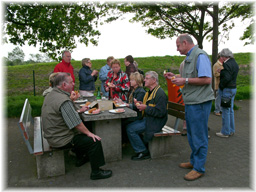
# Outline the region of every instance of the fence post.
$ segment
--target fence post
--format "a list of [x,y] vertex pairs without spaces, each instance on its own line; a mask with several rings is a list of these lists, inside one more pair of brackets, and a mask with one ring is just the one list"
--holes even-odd
[[34,93],[34,97],[36,95],[35,92],[35,71],[33,69],[33,85]]

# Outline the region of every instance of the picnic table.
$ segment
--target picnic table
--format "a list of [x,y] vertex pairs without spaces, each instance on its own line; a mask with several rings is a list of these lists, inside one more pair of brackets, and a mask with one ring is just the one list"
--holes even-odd
[[[93,115],[95,114],[88,115],[90,114],[80,113],[80,115],[81,119],[86,122],[91,121],[93,121],[93,131],[94,133],[102,138],[101,143],[102,141],[103,153],[104,151],[105,161],[108,162],[122,160],[122,138],[121,119],[124,118],[135,117],[137,116],[137,112],[127,107],[124,107],[125,112],[121,113],[112,113],[108,111],[110,110],[101,111],[101,113]],[[76,109],[80,109],[80,104],[75,104]],[[88,99],[89,101],[93,101],[95,99],[89,98]]]

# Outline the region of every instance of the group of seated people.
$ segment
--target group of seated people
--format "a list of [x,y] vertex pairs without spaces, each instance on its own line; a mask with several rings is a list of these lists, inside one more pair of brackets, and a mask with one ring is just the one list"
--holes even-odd
[[[150,158],[150,154],[148,148],[148,143],[153,137],[155,133],[161,131],[162,127],[166,124],[168,115],[167,110],[167,104],[168,100],[164,91],[160,86],[158,82],[158,74],[153,71],[148,71],[145,76],[138,71],[138,67],[130,55],[125,58],[126,72],[122,72],[120,61],[110,56],[107,60],[107,65],[100,70],[99,77],[102,82],[101,90],[106,97],[126,103],[126,106],[137,112],[137,117],[128,118],[123,120],[122,124],[126,131],[130,142],[136,154],[130,158],[133,160],[142,160]],[[59,148],[73,147],[78,159],[78,166],[82,165],[89,160],[92,168],[91,179],[99,179],[111,177],[112,173],[110,170],[103,170],[98,167],[104,165],[104,156],[100,142],[101,138],[89,131],[83,123],[73,105],[73,100],[77,99],[78,96],[92,94],[95,89],[94,83],[80,83],[80,94],[74,93],[74,81],[71,74],[64,72],[53,73],[50,77],[50,88],[44,92],[45,99],[42,108],[42,120],[45,137],[51,146]],[[91,70],[91,60],[87,58],[82,60],[83,67],[79,72],[79,80],[91,82],[95,82],[99,73],[96,70]],[[88,107],[84,107],[80,111],[88,110]],[[147,93],[143,86],[148,87]]]

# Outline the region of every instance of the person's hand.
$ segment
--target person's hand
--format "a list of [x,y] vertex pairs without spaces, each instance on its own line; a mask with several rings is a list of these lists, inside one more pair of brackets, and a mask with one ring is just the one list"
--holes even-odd
[[147,105],[144,104],[140,101],[139,100],[136,104],[137,109],[139,109],[139,111],[142,111],[146,109]]
[[80,94],[75,92],[76,91],[72,91],[70,95],[70,99],[73,101],[77,100],[80,96]]
[[92,74],[90,75],[95,76],[99,75],[98,74],[98,71],[97,70],[93,70]]
[[89,108],[89,106],[87,106],[83,105],[79,111],[81,112],[79,113],[82,113],[88,110]]
[[174,76],[175,76],[175,74],[171,72],[166,72],[164,75],[165,78],[170,79]]
[[109,87],[107,87],[105,88],[106,92],[109,92]]
[[97,139],[99,141],[102,139],[100,137],[90,132],[87,134],[87,136],[92,138],[94,141],[95,143]]
[[222,69],[220,67],[219,69],[218,67],[217,72],[220,73]]
[[178,86],[181,86],[185,84],[185,78],[174,78],[170,81],[172,81],[172,83]]

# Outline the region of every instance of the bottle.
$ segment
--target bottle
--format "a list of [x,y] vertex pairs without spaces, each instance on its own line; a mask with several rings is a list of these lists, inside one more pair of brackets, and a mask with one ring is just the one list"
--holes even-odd
[[101,99],[101,97],[100,88],[98,87],[97,95],[96,99]]

